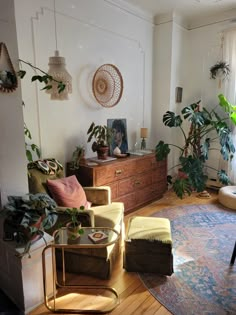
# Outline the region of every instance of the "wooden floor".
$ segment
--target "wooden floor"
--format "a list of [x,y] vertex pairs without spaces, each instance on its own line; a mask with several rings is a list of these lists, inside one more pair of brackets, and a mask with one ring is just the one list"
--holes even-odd
[[[165,315],[172,314],[153,297],[141,282],[137,273],[126,272],[123,268],[122,256],[121,254],[117,261],[110,280],[101,280],[93,278],[93,279],[83,276],[77,276],[73,275],[74,280],[83,283],[90,283],[103,284],[111,286],[115,288],[119,294],[120,302],[118,306],[109,314],[116,315],[120,314],[129,315],[133,314],[138,315]],[[182,200],[178,199],[173,192],[168,191],[163,198],[136,211],[129,215],[125,216],[125,224],[127,224],[128,218],[132,215],[148,216],[157,211],[167,207],[171,207],[183,204],[197,204],[214,203],[217,199],[217,193],[210,190],[211,198],[205,199],[198,198],[196,194],[189,197],[186,197]],[[51,314],[44,305],[42,305],[31,312],[30,315],[36,315]],[[90,303],[97,304],[94,299]],[[85,302],[81,299],[81,303]],[[102,304],[104,301],[100,301]]]

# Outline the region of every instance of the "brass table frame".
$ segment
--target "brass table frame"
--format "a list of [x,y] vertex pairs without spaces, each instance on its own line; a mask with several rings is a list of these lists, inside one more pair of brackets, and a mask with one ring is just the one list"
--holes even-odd
[[[67,237],[63,244],[57,244],[55,240],[59,233],[66,233],[66,228],[62,227],[61,229],[55,231],[53,235],[54,237],[54,243],[47,245],[44,249],[42,253],[43,281],[44,297],[44,303],[48,310],[55,313],[102,313],[100,314],[111,312],[119,303],[119,297],[117,291],[113,288],[108,286],[102,285],[86,285],[80,284],[74,285],[70,285],[66,283],[65,259],[64,255],[65,249],[89,249],[93,249],[104,248],[117,242],[119,238],[119,233],[115,230],[111,228],[105,227],[99,227],[95,228],[89,227],[90,228],[84,227],[83,228],[87,233],[99,231],[112,232],[116,234],[114,239],[111,241],[105,240],[100,243],[94,243],[89,239],[87,235],[81,235],[80,237],[83,243],[67,244]],[[97,290],[102,289],[111,292],[115,296],[115,300],[114,305],[104,311],[105,310],[83,309],[65,309],[56,307],[56,302],[57,288],[73,289],[79,291],[79,289],[90,289]],[[49,298],[47,292],[46,269],[46,252],[50,249],[52,249],[52,262],[53,284],[53,291]],[[57,270],[55,252],[56,248],[60,248],[62,251],[62,283],[59,283],[57,277]],[[53,307],[49,305],[49,301],[53,300]]]

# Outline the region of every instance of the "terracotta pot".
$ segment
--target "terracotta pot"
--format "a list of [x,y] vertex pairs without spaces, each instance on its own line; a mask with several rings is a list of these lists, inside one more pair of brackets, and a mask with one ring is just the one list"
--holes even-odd
[[107,159],[109,150],[109,147],[107,146],[102,146],[98,148],[97,149],[97,155],[98,159],[103,159],[103,160]]
[[76,239],[80,237],[79,229],[80,231],[81,229],[81,224],[80,222],[77,224],[72,223],[74,222],[68,222],[66,225],[68,238],[71,239]]

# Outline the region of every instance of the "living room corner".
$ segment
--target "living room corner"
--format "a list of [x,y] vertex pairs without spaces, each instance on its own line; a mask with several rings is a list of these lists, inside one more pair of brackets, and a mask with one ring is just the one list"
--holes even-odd
[[[184,195],[181,201],[167,188],[166,175],[176,175],[172,167],[179,164],[179,156],[174,148],[164,161],[157,161],[155,149],[160,140],[182,146],[183,134],[166,128],[163,124],[163,116],[167,111],[179,114],[188,104],[198,104],[210,111],[218,105],[218,95],[223,95],[227,90],[228,80],[210,77],[210,68],[223,58],[224,31],[235,27],[236,6],[231,4],[233,8],[185,20],[175,12],[158,15],[134,5],[133,0],[36,0],[0,0],[0,26],[1,42],[6,45],[15,71],[26,70],[26,75],[22,80],[18,77],[17,89],[8,93],[0,90],[0,133],[1,137],[0,164],[0,210],[7,204],[8,196],[15,195],[21,196],[31,192],[29,176],[38,170],[44,193],[53,195],[49,188],[51,179],[57,187],[71,180],[78,190],[82,189],[94,200],[91,207],[86,205],[85,214],[91,214],[89,225],[84,227],[85,235],[80,236],[82,240],[90,234],[105,234],[107,243],[97,251],[93,243],[85,243],[84,247],[71,241],[64,245],[64,231],[60,221],[57,226],[61,238],[56,244],[53,235],[45,234],[46,242],[41,239],[31,257],[16,262],[14,249],[2,240],[4,233],[3,220],[0,214],[0,282],[4,285],[5,292],[20,309],[27,314],[34,315],[55,311],[55,306],[46,310],[41,255],[46,245],[54,244],[55,253],[60,247],[70,251],[69,255],[62,255],[61,272],[65,260],[74,272],[81,263],[86,274],[73,276],[68,272],[71,285],[78,280],[89,285],[94,284],[93,274],[97,285],[116,288],[115,297],[121,296],[111,314],[139,314],[143,309],[156,314],[184,314],[189,304],[185,301],[181,310],[182,295],[168,300],[181,281],[190,285],[183,286],[182,294],[188,294],[194,291],[194,283],[199,280],[197,286],[207,288],[205,280],[210,273],[213,282],[217,272],[211,262],[216,261],[219,268],[224,268],[223,276],[230,281],[224,287],[227,298],[221,297],[225,305],[213,304],[218,295],[211,292],[208,300],[200,303],[201,289],[189,303],[193,309],[197,298],[199,310],[215,311],[229,312],[235,309],[234,301],[229,301],[235,266],[229,264],[235,241],[235,209],[227,204],[219,203],[218,190],[221,186],[217,178],[217,173],[221,168],[229,169],[230,161],[223,161],[216,150],[209,153],[207,176],[211,180],[207,187],[211,192],[201,199],[191,187],[191,197]],[[155,274],[142,272],[149,263],[150,239],[140,238],[142,246],[138,247],[122,227],[129,226],[129,219],[136,215],[140,218],[149,217],[147,226],[160,222],[159,218],[167,217],[168,245],[160,242],[158,231],[155,235],[155,255],[168,255],[168,272],[164,275]],[[47,72],[49,59],[57,49],[66,60],[66,68],[72,77],[72,90],[67,99],[51,99],[39,80],[30,80],[37,72],[27,62]],[[125,126],[127,152],[121,152],[118,145],[110,151],[110,161],[100,161],[93,150],[87,132],[92,122],[107,129],[113,121],[121,121]],[[114,82],[114,73],[107,75],[95,92],[95,73],[105,66],[111,66],[120,80],[118,84],[118,102],[107,105],[99,101],[95,94],[100,89],[101,94],[106,93],[106,81]],[[40,148],[40,157],[33,151],[32,169],[26,169],[29,165],[26,155],[24,123],[33,138],[28,142]],[[138,260],[141,266],[137,273],[125,269],[122,254],[128,253],[129,265],[135,271],[137,265],[132,255],[145,256]],[[48,280],[58,285],[54,278],[52,257],[50,252],[45,265],[49,271]],[[43,173],[50,163],[60,165],[60,176],[49,167],[50,172]],[[83,153],[78,161],[74,156],[75,148],[81,148]],[[205,3],[193,0],[191,5],[204,7]],[[230,197],[234,206],[235,190],[233,185]],[[199,268],[195,278],[191,277],[194,268]],[[37,284],[33,297],[31,291],[35,280]],[[230,99],[227,104],[234,106],[236,100]],[[74,255],[75,248],[81,250],[81,255]],[[146,228],[145,224],[138,222],[138,227]],[[205,272],[201,283],[201,269]],[[56,191],[54,198],[63,193]],[[171,289],[162,295],[169,285]],[[141,147],[145,139],[145,150]],[[208,261],[205,253],[211,255]],[[141,130],[146,130],[143,138]],[[216,286],[222,287],[220,280]],[[230,241],[227,232],[233,237]],[[117,85],[113,89],[117,94]],[[81,297],[79,305],[84,303]],[[147,253],[142,248],[144,243]]]

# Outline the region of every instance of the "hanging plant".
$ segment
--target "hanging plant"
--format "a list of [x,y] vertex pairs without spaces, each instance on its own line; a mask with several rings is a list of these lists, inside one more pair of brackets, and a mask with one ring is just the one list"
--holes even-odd
[[[44,83],[45,86],[41,89],[44,90],[48,90],[52,89],[52,84],[53,82],[57,83],[57,87],[58,93],[60,93],[65,90],[66,86],[66,84],[56,79],[52,76],[48,74],[44,71],[28,62],[25,61],[21,59],[19,59],[20,62],[25,64],[29,66],[34,70],[39,72],[42,75],[37,74],[33,76],[32,76],[31,80],[32,82],[37,81],[41,82],[39,83]],[[18,77],[19,76],[22,80],[26,74],[26,71],[24,70],[19,70],[17,73]]]
[[222,78],[220,77],[226,78],[230,73],[230,69],[229,64],[223,61],[220,61],[218,62],[210,68],[210,75],[211,79],[216,79],[218,77]]

